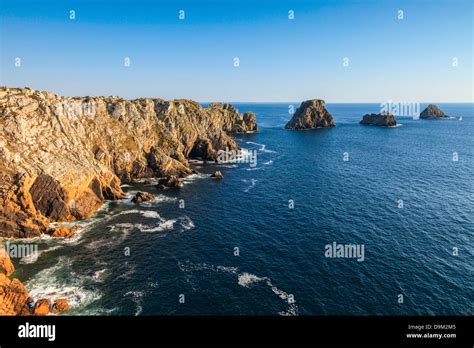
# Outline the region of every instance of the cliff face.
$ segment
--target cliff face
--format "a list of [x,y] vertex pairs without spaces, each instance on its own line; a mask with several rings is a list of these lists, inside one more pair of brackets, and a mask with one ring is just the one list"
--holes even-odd
[[359,124],[374,125],[388,127],[392,127],[397,125],[397,122],[394,115],[389,114],[376,114],[372,113],[372,114],[365,114]]
[[68,221],[87,218],[107,199],[119,199],[125,197],[119,185],[135,178],[176,176],[181,177],[191,174],[187,158],[217,159],[217,150],[236,149],[237,145],[229,134],[256,131],[255,115],[248,113],[241,115],[232,105],[216,103],[204,108],[195,102],[187,100],[168,101],[148,98],[125,100],[119,97],[61,97],[51,93],[22,88],[2,88],[0,90],[0,212],[0,237],[30,237],[55,232],[47,226],[49,221]]
[[301,103],[300,107],[297,109],[292,118],[285,126],[286,129],[299,130],[319,128],[328,128],[335,127],[335,123],[332,116],[325,107],[325,104],[324,100],[308,100]]

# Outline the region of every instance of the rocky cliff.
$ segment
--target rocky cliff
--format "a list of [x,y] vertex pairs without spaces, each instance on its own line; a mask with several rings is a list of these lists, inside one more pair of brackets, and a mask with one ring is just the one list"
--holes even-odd
[[423,119],[430,119],[443,118],[447,118],[450,116],[448,116],[440,109],[435,105],[433,104],[429,104],[420,114],[420,118]]
[[4,249],[2,244],[0,244],[0,316],[11,315],[30,315],[34,312],[30,306],[31,299],[29,299],[27,291],[21,282],[17,279],[10,280],[9,278],[14,271],[14,267]]
[[372,114],[367,114],[363,116],[362,121],[361,119],[360,124],[373,125],[388,127],[393,127],[397,125],[396,117],[390,114],[378,114],[370,113]]
[[326,108],[324,100],[308,100],[301,103],[300,107],[297,109],[292,118],[285,126],[286,129],[299,130],[319,128],[328,128],[335,127],[335,123],[333,118]]
[[62,97],[52,93],[24,88],[12,88],[0,87],[0,94],[0,217],[0,237],[31,237],[46,233],[56,233],[49,226],[49,221],[69,221],[86,218],[96,211],[106,199],[114,200],[125,197],[120,185],[136,178],[157,177],[183,177],[192,173],[188,163],[189,158],[216,160],[218,150],[237,149],[237,144],[228,134],[250,132],[257,130],[255,115],[251,113],[241,114],[230,104],[214,103],[205,108],[190,100],[179,100],[167,101],[160,99],[144,98],[128,100],[118,97]]

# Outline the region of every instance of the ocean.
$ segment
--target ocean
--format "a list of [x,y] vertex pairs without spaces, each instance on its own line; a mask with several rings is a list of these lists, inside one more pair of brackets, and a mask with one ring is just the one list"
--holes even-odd
[[[288,104],[234,103],[241,112],[255,111],[259,125],[258,133],[235,136],[241,147],[257,154],[257,164],[196,164],[199,174],[189,177],[181,190],[158,191],[154,186],[138,183],[123,188],[130,195],[138,191],[152,192],[158,198],[155,202],[136,205],[127,200],[108,203],[89,220],[80,222],[84,229],[72,241],[47,238],[19,242],[38,243],[40,254],[37,259],[13,260],[17,269],[15,276],[24,282],[32,297],[68,298],[73,308],[67,314],[120,315],[472,315],[474,299],[474,219],[473,152],[474,104],[438,104],[442,110],[456,118],[444,120],[415,120],[410,117],[397,117],[400,127],[390,128],[358,125],[362,115],[380,110],[379,104],[326,104],[336,121],[336,128],[305,131],[284,130],[284,126],[291,117]],[[327,248],[335,244],[363,247],[364,257],[327,257]],[[221,181],[208,178],[217,169],[226,177]]]

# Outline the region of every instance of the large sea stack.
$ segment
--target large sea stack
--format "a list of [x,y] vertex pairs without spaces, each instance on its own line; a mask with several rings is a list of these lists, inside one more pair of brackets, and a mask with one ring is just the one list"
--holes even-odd
[[299,108],[297,109],[292,118],[285,126],[286,129],[299,130],[311,129],[320,128],[328,128],[335,127],[335,123],[332,116],[325,107],[325,100],[315,99],[313,100],[309,100],[302,102]]
[[444,112],[435,105],[434,104],[430,104],[421,112],[420,117],[422,119],[435,119],[450,118]]
[[99,208],[105,200],[113,200],[125,197],[120,185],[139,178],[156,177],[170,177],[181,178],[192,173],[187,159],[217,160],[218,150],[235,150],[239,147],[229,134],[255,131],[257,127],[254,114],[249,113],[242,115],[230,104],[214,103],[205,108],[196,102],[188,100],[167,100],[147,98],[128,100],[118,97],[62,97],[52,93],[23,88],[12,88],[0,87],[0,196],[0,237],[32,237],[44,234],[54,234],[54,229],[49,226],[50,221],[68,221],[87,218]]
[[387,127],[393,127],[397,125],[397,122],[395,116],[391,114],[380,114],[370,113],[372,114],[365,114],[362,119],[359,124],[372,125]]

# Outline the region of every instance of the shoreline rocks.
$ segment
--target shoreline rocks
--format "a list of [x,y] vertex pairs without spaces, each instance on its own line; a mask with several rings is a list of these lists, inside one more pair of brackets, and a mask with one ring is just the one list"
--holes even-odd
[[380,114],[370,113],[372,114],[367,114],[363,116],[362,120],[358,123],[366,125],[372,125],[386,127],[393,127],[397,125],[397,122],[395,116],[391,114]]
[[316,100],[309,100],[302,102],[299,108],[295,112],[291,120],[286,124],[285,128],[293,130],[300,130],[322,128],[330,128],[335,127],[335,123],[333,117],[326,108],[324,100],[314,99]]
[[61,226],[63,227],[58,227],[52,231],[54,232],[50,233],[51,237],[64,238],[71,238],[75,236],[76,235],[76,231],[80,229],[80,226]]
[[156,187],[161,190],[173,188],[171,189],[178,189],[183,187],[184,185],[183,180],[174,176],[170,176],[172,177],[160,178]]
[[38,315],[40,316],[49,314],[51,310],[55,314],[61,313],[69,309],[69,305],[66,299],[57,299],[51,308],[51,301],[48,299],[39,299],[34,304],[22,282],[16,278],[12,279],[9,278],[13,273],[15,269],[1,242],[0,243],[0,316],[13,316],[18,315],[25,316]]
[[449,116],[447,115],[440,109],[434,104],[429,104],[420,114],[420,119],[438,119],[449,118]]
[[204,108],[197,102],[182,99],[167,101],[157,98],[143,98],[128,100],[118,97],[62,97],[52,93],[25,88],[14,88],[0,87],[0,204],[0,237],[15,238],[36,237],[44,234],[64,236],[65,231],[50,228],[48,223],[80,220],[90,217],[105,201],[127,198],[119,185],[136,180],[156,177],[177,178],[163,186],[182,187],[181,178],[193,174],[188,159],[216,160],[219,150],[237,150],[239,145],[231,138],[231,134],[253,132],[258,129],[254,113],[242,114],[230,104],[214,103]]
[[140,191],[141,192],[137,192],[135,196],[133,197],[131,201],[136,204],[149,201],[153,201],[155,200],[155,196],[149,193]]

